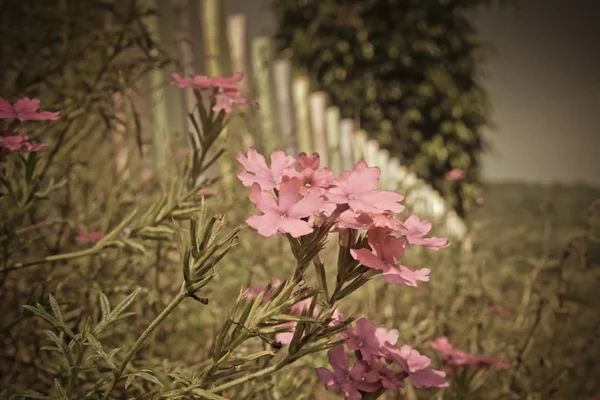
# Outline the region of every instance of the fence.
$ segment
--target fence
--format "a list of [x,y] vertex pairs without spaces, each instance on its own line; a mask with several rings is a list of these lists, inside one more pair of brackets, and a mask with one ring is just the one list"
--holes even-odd
[[[328,104],[327,93],[311,91],[309,77],[296,72],[289,59],[276,57],[274,41],[268,37],[260,37],[249,40],[246,16],[241,14],[224,17],[221,0],[145,0],[146,6],[159,9],[160,17],[149,21],[151,32],[164,49],[174,49],[173,55],[181,62],[180,71],[187,75],[217,75],[243,71],[245,77],[242,89],[243,93],[258,100],[262,108],[252,119],[258,123],[252,130],[253,139],[267,153],[281,148],[290,154],[318,151],[323,165],[328,165],[335,174],[350,169],[358,160],[363,160],[370,166],[377,166],[382,170],[380,184],[382,188],[407,194],[406,203],[409,208],[440,225],[444,234],[456,239],[466,238],[466,226],[453,210],[449,210],[439,193],[407,169],[398,158],[381,149],[376,141],[368,139],[368,133],[356,128],[354,120],[341,118],[339,108]],[[168,160],[167,148],[172,137],[170,131],[188,129],[184,111],[193,109],[195,100],[190,91],[182,91],[168,86],[171,70],[153,72],[149,79],[154,93],[148,98],[156,165],[159,170]],[[231,176],[233,157],[223,157],[219,172],[226,176]]]

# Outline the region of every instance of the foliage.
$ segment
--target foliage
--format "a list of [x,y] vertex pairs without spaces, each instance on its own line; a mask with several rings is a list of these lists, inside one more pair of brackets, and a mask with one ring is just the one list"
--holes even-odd
[[[275,0],[273,4],[279,25],[277,36],[279,50],[289,52],[294,62],[309,73],[316,89],[326,90],[333,104],[341,108],[342,116],[360,121],[360,126],[388,150],[427,181],[451,203],[462,218],[472,209],[480,187],[480,154],[486,147],[480,130],[488,123],[488,104],[486,94],[479,81],[480,69],[483,52],[474,27],[466,12],[486,1],[435,0],[429,1],[395,0],[378,1],[364,0],[292,0]],[[448,183],[444,179],[445,172],[458,167],[467,172],[464,181]]]

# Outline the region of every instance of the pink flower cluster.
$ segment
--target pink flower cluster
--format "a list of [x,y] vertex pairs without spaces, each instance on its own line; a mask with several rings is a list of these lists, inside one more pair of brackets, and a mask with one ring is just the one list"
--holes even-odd
[[7,130],[0,133],[0,158],[6,153],[14,152],[29,153],[39,151],[47,147],[47,144],[32,144],[29,140],[29,136],[20,134],[15,131],[22,121],[35,120],[56,120],[60,118],[59,113],[57,112],[38,111],[40,102],[38,99],[22,98],[12,104],[6,99],[0,97],[0,119],[11,119],[13,120]]
[[192,88],[200,90],[210,90],[214,103],[212,110],[219,113],[222,110],[227,113],[232,113],[234,105],[247,105],[252,106],[258,109],[259,105],[256,101],[241,97],[240,93],[239,84],[243,77],[243,73],[237,73],[228,78],[221,76],[211,78],[206,76],[195,76],[191,78],[185,78],[177,73],[173,73],[171,85],[177,86],[180,88]]
[[467,353],[454,347],[446,337],[440,337],[430,343],[431,348],[442,353],[443,361],[449,374],[453,374],[457,372],[457,370],[466,368],[478,371],[495,366],[504,369],[511,369],[510,365],[498,359],[492,357],[472,354]]
[[[297,323],[292,321],[279,325],[279,327],[289,327],[289,331],[277,333],[275,336],[276,341],[284,345],[289,345],[292,341]],[[309,298],[296,303],[287,310],[286,314],[299,317],[302,316],[303,312],[309,309],[311,304],[311,299]],[[272,278],[271,285],[263,297],[263,301],[268,301],[279,287],[286,282],[276,278]],[[261,285],[256,285],[249,289],[246,289],[243,294],[247,297],[257,297],[261,292],[265,290],[265,287]],[[332,321],[328,325],[334,327],[337,323],[345,321],[343,317],[336,308],[331,317]],[[312,317],[316,319],[319,315],[319,308],[315,306]]]
[[376,188],[381,172],[378,167],[368,167],[366,163],[360,162],[350,171],[343,171],[337,179],[328,168],[319,169],[320,159],[318,152],[310,156],[302,152],[297,160],[281,151],[272,152],[270,167],[264,157],[251,147],[245,155],[238,151],[237,159],[245,169],[236,175],[246,187],[251,187],[249,198],[262,214],[250,216],[245,222],[265,237],[288,234],[295,238],[312,233],[314,229],[341,207],[345,210],[336,219],[334,229],[339,230],[351,229],[367,231],[369,249],[351,249],[351,256],[365,266],[382,272],[387,283],[417,286],[418,281],[428,282],[430,270],[426,269],[416,270],[398,263],[404,255],[406,244],[422,246],[435,250],[447,247],[449,243],[446,238],[423,238],[431,229],[431,223],[414,214],[402,222],[394,215],[404,210],[402,195]]
[[83,244],[90,243],[94,243],[99,241],[105,237],[105,234],[101,232],[96,231],[92,231],[88,232],[84,229],[79,229],[78,232],[77,236],[75,238],[76,242]]
[[333,371],[325,368],[318,368],[316,372],[326,389],[341,391],[347,400],[358,400],[362,398],[362,394],[376,392],[384,388],[395,391],[400,387],[404,387],[404,379],[408,378],[416,388],[438,388],[447,387],[448,383],[444,381],[445,373],[441,371],[427,369],[431,362],[429,358],[421,354],[409,345],[405,345],[399,348],[395,347],[399,336],[396,330],[389,331],[384,327],[377,327],[366,319],[362,317],[357,323],[355,329],[350,328],[343,332],[342,336],[347,347],[355,352],[357,360],[350,368],[350,360],[343,346],[334,347],[328,351],[328,358]]

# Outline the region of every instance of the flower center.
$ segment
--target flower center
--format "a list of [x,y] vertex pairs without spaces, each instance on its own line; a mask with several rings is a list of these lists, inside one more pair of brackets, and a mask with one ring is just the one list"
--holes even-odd
[[287,214],[283,213],[279,215],[281,219],[287,219],[288,215],[287,217]]
[[349,194],[348,197],[349,200],[356,200],[358,197],[358,195],[354,194]]

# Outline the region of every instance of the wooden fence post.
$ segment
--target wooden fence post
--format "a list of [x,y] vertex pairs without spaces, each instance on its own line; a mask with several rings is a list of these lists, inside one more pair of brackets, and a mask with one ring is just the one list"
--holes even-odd
[[388,162],[389,184],[388,183],[389,190],[394,192],[398,191],[399,185],[400,173],[399,168],[400,170],[400,164],[399,159],[395,157],[391,157]]
[[380,149],[378,153],[377,165],[380,169],[380,187],[386,190],[389,190],[390,180],[389,172],[388,168],[389,164],[389,152],[384,149]]
[[281,149],[282,139],[277,126],[277,105],[275,101],[273,75],[271,70],[274,59],[274,44],[272,39],[268,37],[258,37],[252,41],[252,54],[254,75],[256,84],[256,91],[257,99],[261,107],[259,118],[261,129],[261,140],[263,149],[267,155],[276,150]]
[[329,107],[325,110],[326,128],[328,136],[329,152],[329,163],[328,167],[332,170],[335,175],[339,175],[342,170],[342,161],[340,145],[340,109],[337,107]]
[[295,114],[297,131],[298,147],[297,152],[305,152],[310,155],[314,150],[312,139],[308,98],[310,83],[308,76],[301,75],[293,78],[293,95],[295,107]]
[[292,72],[291,61],[288,59],[276,59],[273,66],[279,125],[284,143],[284,148],[287,154],[296,156],[298,152],[297,148],[295,111],[292,89]]
[[340,121],[340,151],[342,158],[342,168],[345,170],[352,170],[354,166],[355,162],[354,157],[353,141],[354,133],[354,123],[353,119],[345,118]]
[[325,92],[319,91],[310,94],[309,99],[313,138],[314,147],[316,152],[320,153],[320,160],[322,166],[329,166],[329,152],[327,138],[325,115],[325,111],[327,99],[327,96]]
[[357,162],[362,160],[366,162],[366,145],[368,138],[367,133],[363,130],[359,130],[354,133],[353,138],[354,158]]

